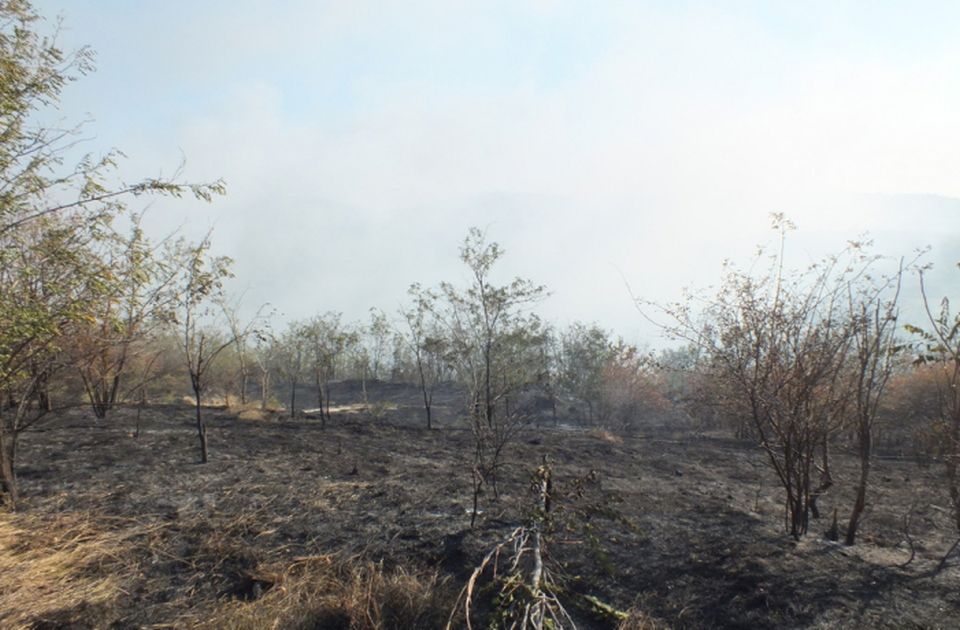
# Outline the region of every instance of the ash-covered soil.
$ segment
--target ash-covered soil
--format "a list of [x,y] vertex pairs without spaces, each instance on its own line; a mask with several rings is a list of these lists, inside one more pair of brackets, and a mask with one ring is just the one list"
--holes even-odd
[[347,407],[322,428],[318,418],[291,420],[273,415],[245,420],[225,410],[207,409],[211,462],[200,464],[190,408],[157,405],[143,410],[139,437],[134,437],[134,410],[119,410],[98,425],[86,411],[73,411],[22,437],[19,471],[26,515],[52,519],[75,512],[93,514],[104,528],[138,526],[130,551],[102,566],[120,576],[124,594],[108,604],[66,611],[38,627],[188,627],[205,619],[218,604],[230,599],[253,600],[274,586],[266,569],[305,557],[334,553],[399,567],[437,569],[458,589],[487,551],[522,521],[533,506],[529,475],[545,459],[552,464],[560,523],[547,551],[564,577],[571,610],[583,627],[616,627],[616,621],[583,605],[588,594],[618,610],[637,609],[673,628],[951,628],[960,624],[960,561],[933,575],[937,561],[954,540],[947,496],[939,483],[940,467],[921,468],[909,460],[876,460],[860,544],[850,549],[823,539],[837,507],[842,526],[851,504],[856,460],[838,454],[833,462],[836,485],[820,501],[823,516],[799,544],[783,533],[781,495],[759,449],[724,437],[656,425],[630,437],[544,425],[527,429],[509,448],[498,500],[485,493],[477,526],[470,528],[472,437],[457,421],[452,403],[439,410],[440,428],[426,430],[414,388],[380,386],[376,416]]

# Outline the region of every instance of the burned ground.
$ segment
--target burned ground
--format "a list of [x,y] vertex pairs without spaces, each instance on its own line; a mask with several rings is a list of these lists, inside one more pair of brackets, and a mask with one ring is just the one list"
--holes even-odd
[[[568,606],[583,627],[618,627],[616,618],[599,610],[639,610],[663,625],[676,628],[951,627],[960,616],[960,568],[952,565],[934,576],[936,562],[953,541],[947,498],[937,482],[940,471],[897,458],[877,460],[860,544],[850,548],[823,539],[836,506],[842,523],[851,503],[856,460],[837,454],[834,487],[821,501],[823,516],[799,544],[783,533],[779,490],[758,449],[720,435],[654,424],[633,437],[551,426],[531,427],[510,446],[499,499],[484,495],[477,527],[469,528],[471,434],[457,423],[454,407],[440,405],[440,429],[425,430],[414,389],[381,386],[373,395],[372,414],[345,405],[323,429],[319,421],[208,409],[211,463],[200,465],[188,407],[154,405],[143,412],[140,434],[134,437],[134,411],[120,410],[98,425],[84,409],[61,415],[23,438],[19,472],[25,503],[23,512],[0,517],[11,534],[7,546],[0,530],[0,562],[22,570],[30,544],[67,551],[95,538],[93,530],[112,537],[101,553],[73,559],[69,578],[47,585],[39,568],[32,591],[0,586],[0,625],[35,627],[232,627],[223,611],[250,613],[276,589],[287,589],[291,568],[318,561],[362,563],[385,575],[428,576],[434,608],[445,610],[482,556],[531,510],[530,473],[545,457],[554,470],[558,527],[548,551],[565,579]],[[301,627],[346,627],[347,617],[315,617]],[[51,592],[85,580],[88,587],[58,601]],[[441,617],[425,615],[415,624],[436,627]],[[337,402],[356,395],[354,388],[339,392]]]

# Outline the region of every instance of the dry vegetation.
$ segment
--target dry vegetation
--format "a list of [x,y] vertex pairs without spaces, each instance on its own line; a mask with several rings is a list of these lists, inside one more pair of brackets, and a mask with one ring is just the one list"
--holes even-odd
[[[633,435],[546,427],[526,430],[509,453],[498,500],[486,502],[476,528],[470,528],[470,432],[457,427],[450,405],[460,399],[457,392],[444,391],[439,409],[440,429],[423,430],[412,385],[407,401],[379,420],[362,414],[334,414],[325,430],[316,419],[290,421],[276,414],[244,421],[234,412],[210,410],[211,462],[196,465],[189,407],[153,407],[144,411],[140,438],[130,437],[131,410],[95,427],[83,410],[66,414],[24,438],[24,513],[3,515],[0,567],[25,578],[0,590],[0,614],[4,627],[403,628],[443,628],[473,568],[529,514],[531,462],[546,456],[553,464],[557,503],[571,514],[547,550],[563,583],[562,600],[580,628],[940,627],[960,613],[960,569],[952,564],[935,576],[932,572],[952,539],[949,500],[937,484],[937,469],[921,468],[910,458],[878,459],[860,546],[847,547],[821,539],[831,518],[814,521],[814,532],[797,544],[783,532],[781,493],[754,446],[715,434],[673,429],[655,421]],[[488,574],[480,576],[474,628],[493,609]],[[852,487],[839,482],[835,492],[822,498],[825,515],[852,502]],[[838,455],[835,474],[839,480],[856,478],[856,457]]]
[[141,538],[148,533],[146,528],[131,524],[111,526],[89,512],[73,511],[53,514],[0,514],[0,575],[14,576],[18,579],[5,579],[0,586],[0,624],[9,628],[56,627],[77,624],[91,625],[102,610],[113,608],[124,593],[122,585],[130,578],[123,556],[131,551],[137,538]]

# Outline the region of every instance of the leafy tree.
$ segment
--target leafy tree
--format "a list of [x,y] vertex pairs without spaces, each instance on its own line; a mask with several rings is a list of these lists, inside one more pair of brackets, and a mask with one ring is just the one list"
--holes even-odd
[[633,431],[641,419],[653,414],[662,414],[672,410],[672,404],[663,394],[664,389],[659,374],[651,369],[651,361],[640,353],[636,346],[619,341],[612,346],[610,355],[602,365],[599,396],[597,403],[597,419],[600,424],[622,431]]
[[379,309],[371,308],[369,322],[363,331],[362,342],[366,348],[369,359],[369,374],[375,380],[380,380],[383,376],[385,363],[388,357],[388,348],[392,329],[385,313]]
[[349,339],[348,347],[352,370],[356,377],[360,380],[365,409],[369,409],[368,390],[367,385],[368,379],[379,380],[388,349],[391,328],[386,316],[383,312],[375,308],[370,308],[370,321],[366,325],[358,324]]
[[597,409],[603,394],[605,368],[614,355],[614,349],[609,332],[595,324],[591,325],[575,322],[560,335],[558,358],[558,383],[561,390],[586,404],[588,413],[588,422],[592,424],[597,421]]
[[231,260],[226,257],[214,257],[209,255],[210,241],[208,236],[198,245],[194,246],[178,243],[176,254],[180,260],[181,274],[177,290],[178,300],[174,321],[179,327],[181,346],[195,400],[196,427],[198,435],[202,463],[208,463],[208,448],[206,427],[202,415],[202,397],[208,385],[208,374],[218,357],[236,341],[232,336],[224,336],[218,326],[213,325],[212,319],[218,311],[214,309],[214,304],[222,297],[223,281],[231,275],[230,270]]
[[262,373],[268,374],[265,367],[273,363],[280,375],[288,381],[290,388],[290,397],[289,414],[291,419],[296,418],[296,390],[306,366],[306,356],[309,350],[308,340],[304,323],[300,322],[291,322],[282,336],[278,339],[267,349],[267,356],[258,354]]
[[95,416],[102,419],[113,406],[141,388],[142,383],[134,382],[124,387],[124,381],[139,353],[149,353],[149,339],[169,319],[176,295],[172,285],[178,272],[172,262],[157,254],[135,218],[130,235],[124,238],[110,239],[111,247],[107,253],[104,292],[93,304],[87,320],[78,323],[78,330],[71,343],[71,349],[87,396]]
[[252,352],[252,358],[258,372],[258,381],[260,393],[261,409],[266,410],[271,396],[272,376],[279,366],[280,342],[269,328],[266,328],[254,337],[254,346]]
[[42,123],[58,113],[61,94],[67,84],[93,70],[93,56],[89,47],[70,52],[60,49],[54,36],[40,34],[41,19],[28,0],[0,0],[0,257],[0,303],[0,388],[18,400],[15,410],[0,411],[0,472],[7,504],[16,508],[17,494],[14,466],[16,437],[23,428],[27,401],[43,391],[52,369],[63,359],[64,339],[77,323],[97,318],[92,308],[106,291],[103,280],[109,276],[96,252],[113,218],[124,211],[126,201],[143,194],[192,195],[206,200],[225,191],[223,183],[187,184],[155,177],[130,183],[112,177],[120,154],[114,151],[98,157],[88,155],[73,164],[66,163],[77,142],[84,123],[51,126]]
[[0,389],[7,397],[7,408],[0,408],[0,477],[4,496],[9,507],[16,510],[18,498],[15,467],[19,435],[49,410],[50,402],[46,394],[46,385],[53,374],[69,364],[63,343],[72,337],[106,290],[101,279],[107,271],[94,250],[91,235],[74,229],[76,221],[50,215],[5,235],[0,255]]
[[321,416],[321,427],[325,426],[330,417],[330,384],[338,370],[340,361],[346,350],[357,343],[358,337],[356,333],[348,329],[342,321],[342,313],[329,312],[314,317],[304,323],[302,333],[306,341],[306,349],[305,360],[314,377],[314,383],[317,389],[317,402]]
[[399,337],[412,355],[416,370],[416,376],[422,395],[426,419],[426,427],[432,429],[432,407],[435,388],[446,376],[449,369],[450,359],[450,345],[444,334],[439,322],[435,320],[431,308],[431,295],[416,284],[410,287],[409,293],[413,300],[413,305],[400,312],[406,326],[398,330]]
[[483,231],[472,227],[460,249],[460,258],[470,271],[470,283],[462,289],[446,282],[442,283],[438,294],[430,294],[431,309],[444,325],[457,371],[468,392],[471,424],[474,435],[473,500],[472,523],[476,520],[479,495],[487,483],[498,496],[497,474],[501,466],[504,449],[529,419],[518,398],[538,381],[542,373],[541,350],[546,341],[545,330],[539,318],[527,310],[546,296],[545,288],[519,277],[505,285],[494,284],[490,271],[504,253],[497,243],[487,241]]
[[259,339],[266,329],[268,317],[264,312],[266,305],[260,307],[249,321],[245,321],[241,316],[241,308],[242,296],[232,301],[222,296],[217,299],[217,305],[222,313],[226,326],[233,341],[234,355],[236,359],[238,376],[236,385],[239,392],[241,405],[247,405],[247,392],[250,375],[250,351],[249,347],[251,334]]

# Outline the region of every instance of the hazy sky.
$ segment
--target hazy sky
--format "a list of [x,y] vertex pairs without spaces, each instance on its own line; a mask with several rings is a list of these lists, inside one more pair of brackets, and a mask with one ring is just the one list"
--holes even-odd
[[362,318],[371,305],[394,311],[410,283],[462,278],[456,247],[471,224],[483,227],[507,249],[500,276],[522,275],[548,285],[553,294],[541,311],[554,321],[595,320],[632,338],[658,343],[632,306],[623,279],[638,293],[655,300],[675,299],[682,286],[714,283],[722,258],[744,259],[770,237],[768,213],[785,211],[799,227],[792,249],[798,262],[836,249],[865,230],[873,233],[882,251],[897,256],[929,243],[946,292],[960,287],[947,268],[960,254],[960,2],[531,2],[231,0],[42,0],[36,5],[45,15],[65,18],[64,45],[90,44],[98,52],[98,71],[67,88],[64,114],[92,116],[90,151],[116,146],[129,155],[123,171],[129,179],[171,172],[185,155],[187,179],[226,179],[229,195],[210,206],[156,201],[148,223],[157,232],[182,224],[195,237],[213,227],[217,250],[236,258],[237,284],[249,303],[269,302],[289,318],[331,309]]

